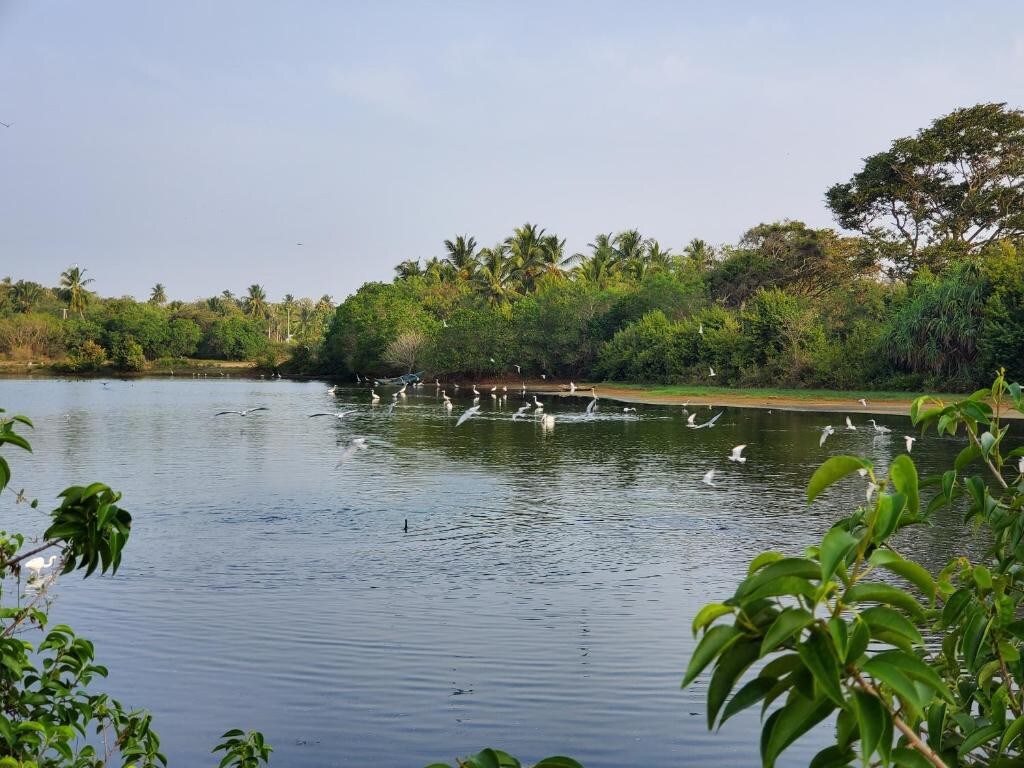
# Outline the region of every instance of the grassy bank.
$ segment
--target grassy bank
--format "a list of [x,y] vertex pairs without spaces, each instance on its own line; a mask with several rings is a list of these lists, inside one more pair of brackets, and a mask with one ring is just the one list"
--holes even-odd
[[260,370],[254,361],[233,361],[181,358],[151,361],[143,371],[131,372],[119,371],[109,366],[105,366],[93,371],[69,373],[58,368],[56,361],[36,361],[0,360],[0,376],[23,376],[27,375],[40,376],[169,376],[182,375],[189,376],[194,373],[222,373],[241,376],[260,374]]

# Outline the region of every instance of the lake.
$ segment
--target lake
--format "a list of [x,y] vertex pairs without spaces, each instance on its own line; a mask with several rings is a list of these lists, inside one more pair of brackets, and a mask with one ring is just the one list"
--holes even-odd
[[[863,415],[854,415],[857,432],[846,431],[841,414],[699,408],[697,422],[725,410],[714,429],[688,430],[679,406],[641,406],[635,415],[606,400],[592,419],[581,415],[589,398],[542,397],[557,423],[547,432],[536,419],[510,420],[521,399],[513,392],[504,406],[484,395],[479,416],[453,429],[470,398],[456,397],[454,415],[447,415],[432,385],[411,393],[388,415],[391,388],[374,407],[364,387],[327,392],[323,382],[179,378],[130,381],[0,380],[0,406],[35,419],[32,456],[11,452],[15,486],[42,500],[38,512],[0,498],[0,525],[39,534],[59,489],[99,479],[124,493],[123,505],[134,515],[133,534],[116,578],[61,578],[51,616],[96,642],[99,661],[112,669],[105,688],[128,703],[151,710],[172,766],[215,765],[208,751],[229,727],[261,729],[275,748],[274,766],[422,766],[495,745],[531,761],[549,754],[571,754],[590,768],[705,766],[728,768],[757,764],[758,717],[736,717],[716,737],[706,733],[704,712],[705,680],[683,692],[678,686],[694,645],[689,624],[701,604],[729,596],[754,553],[770,548],[794,553],[818,539],[836,517],[863,497],[863,482],[851,478],[808,508],[803,490],[813,470],[831,453],[856,453],[883,466],[902,451],[909,418],[879,417],[894,433],[877,439]],[[909,548],[933,566],[942,564],[963,536],[954,521],[916,531]],[[963,444],[929,435],[913,448],[923,474],[945,467]],[[805,766],[818,742],[812,737],[793,746],[784,764]],[[365,436],[368,447],[338,462],[352,436]],[[746,465],[725,458],[734,444],[748,443]],[[256,406],[269,408],[243,418],[214,413]],[[344,421],[308,414],[355,408]],[[823,449],[817,445],[822,425],[838,428]],[[700,482],[715,467],[715,488]]]

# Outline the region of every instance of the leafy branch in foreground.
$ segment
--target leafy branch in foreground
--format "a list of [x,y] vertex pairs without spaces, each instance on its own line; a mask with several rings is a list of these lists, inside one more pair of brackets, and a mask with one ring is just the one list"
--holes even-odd
[[[0,530],[0,768],[98,768],[109,765],[142,768],[168,764],[148,712],[129,708],[105,694],[93,691],[92,682],[107,675],[107,669],[96,663],[93,644],[65,625],[49,626],[44,600],[58,573],[84,569],[84,579],[95,572],[115,574],[131,530],[131,515],[118,504],[121,495],[102,483],[65,488],[41,544],[24,551],[25,536]],[[267,761],[271,749],[258,732],[229,731],[215,750],[226,752],[220,768],[256,768]],[[10,446],[31,452],[30,442],[16,430],[19,425],[32,428],[32,422],[23,416],[4,417],[0,408],[0,447]],[[0,455],[0,496],[13,476],[6,456]],[[55,551],[58,566],[44,576],[41,552]],[[5,591],[12,582],[18,599],[13,607],[4,603]],[[26,603],[21,604],[21,573],[26,568],[32,573],[25,588]],[[35,646],[22,636],[41,637]],[[23,491],[16,494],[20,502],[24,497]]]
[[[738,713],[759,704],[762,713],[761,760],[769,768],[794,741],[831,716],[835,718],[834,742],[814,756],[812,768],[860,764],[872,766],[1024,766],[1024,664],[1022,660],[1024,591],[1024,449],[1002,450],[1009,427],[1003,423],[1006,407],[1023,413],[1020,384],[1007,384],[1001,371],[992,386],[950,405],[930,396],[917,399],[910,410],[914,425],[945,435],[966,434],[967,443],[948,472],[920,481],[914,463],[906,453],[892,461],[884,478],[869,461],[853,456],[832,456],[813,474],[806,491],[809,503],[834,483],[856,472],[866,481],[866,503],[837,523],[800,557],[767,551],[754,558],[732,598],[704,606],[693,620],[694,634],[703,633],[682,682],[685,687],[711,666],[706,708],[709,728],[719,727]],[[957,556],[936,577],[897,550],[897,533],[929,522],[937,510],[955,505],[964,508],[965,520],[987,527],[992,543],[981,562]],[[921,490],[935,492],[928,504],[922,507]]]
[[[456,768],[521,768],[521,762],[513,756],[499,750],[488,748],[472,756],[456,760]],[[560,756],[554,756],[545,758],[536,763],[532,764],[532,768],[583,768],[581,764],[571,758]],[[427,766],[427,768],[454,768],[448,764],[437,763]]]

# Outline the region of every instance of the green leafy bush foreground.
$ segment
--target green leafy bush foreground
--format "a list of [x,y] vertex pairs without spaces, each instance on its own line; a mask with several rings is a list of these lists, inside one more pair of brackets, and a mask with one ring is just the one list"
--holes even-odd
[[[745,709],[758,706],[762,713],[761,761],[770,768],[789,745],[827,718],[834,717],[834,741],[810,762],[814,768],[859,764],[871,766],[1024,766],[1024,663],[1021,656],[1024,630],[1024,449],[1004,450],[1009,428],[1004,421],[1007,408],[1023,413],[1020,384],[1007,384],[1002,372],[992,385],[953,405],[927,396],[914,401],[910,416],[917,427],[944,435],[966,435],[967,443],[952,468],[938,476],[920,479],[909,454],[898,455],[884,474],[865,459],[847,455],[829,458],[813,475],[807,488],[808,503],[842,478],[858,474],[865,487],[865,502],[798,557],[768,551],[757,556],[731,598],[704,606],[693,621],[694,633],[703,633],[683,680],[686,687],[710,666],[712,671],[707,694],[707,726],[714,729]],[[980,563],[958,555],[936,576],[899,553],[900,532],[930,523],[935,511],[948,506],[963,507],[966,519],[987,529],[992,544]]]

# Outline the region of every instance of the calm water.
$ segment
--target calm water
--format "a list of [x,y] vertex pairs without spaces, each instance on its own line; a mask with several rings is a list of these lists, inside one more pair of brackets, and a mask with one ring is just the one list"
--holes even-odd
[[[132,704],[152,709],[173,766],[214,765],[207,753],[221,732],[233,726],[262,729],[275,747],[274,766],[420,766],[493,744],[532,760],[551,753],[572,754],[589,767],[747,766],[757,763],[757,717],[735,719],[715,738],[704,729],[703,686],[678,690],[693,644],[688,624],[702,603],[729,596],[752,555],[768,547],[794,552],[819,537],[842,508],[863,497],[863,485],[853,480],[828,494],[827,502],[807,508],[802,491],[813,469],[830,453],[861,453],[884,465],[902,450],[907,418],[877,417],[895,432],[877,440],[861,416],[857,433],[843,430],[843,416],[728,409],[713,430],[687,430],[680,407],[641,407],[637,416],[606,400],[593,420],[580,417],[587,399],[543,398],[558,421],[548,433],[533,419],[511,422],[518,395],[501,408],[484,396],[482,414],[456,430],[431,386],[407,398],[388,416],[388,393],[375,408],[363,388],[327,393],[322,383],[182,379],[122,381],[1,380],[0,406],[35,418],[34,455],[15,457],[15,482],[48,504],[65,485],[100,479],[120,490],[135,522],[122,569],[115,578],[61,579],[52,617],[96,641],[100,661],[112,667],[107,689]],[[952,523],[916,533],[912,546],[930,563],[943,562],[961,533]],[[929,471],[951,459],[961,444],[928,436],[915,445],[914,456]],[[46,516],[0,498],[0,525],[41,533]],[[370,446],[336,467],[341,450],[353,435],[365,436]],[[350,407],[358,412],[341,423],[307,414]],[[748,464],[736,466],[724,458],[736,443],[747,443]],[[816,745],[797,743],[787,764],[805,764]],[[259,405],[270,410],[244,418],[213,413]],[[838,433],[820,450],[818,429],[831,422]],[[702,486],[701,477],[709,468],[717,468],[716,488]],[[700,407],[698,422],[716,413]]]

